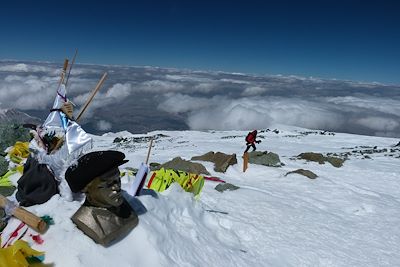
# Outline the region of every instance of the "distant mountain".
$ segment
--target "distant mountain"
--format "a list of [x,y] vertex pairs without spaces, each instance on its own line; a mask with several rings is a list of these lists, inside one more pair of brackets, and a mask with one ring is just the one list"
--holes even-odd
[[39,118],[33,117],[27,114],[16,109],[2,109],[4,110],[0,110],[0,123],[13,123],[22,124],[26,123],[39,124],[42,122]]

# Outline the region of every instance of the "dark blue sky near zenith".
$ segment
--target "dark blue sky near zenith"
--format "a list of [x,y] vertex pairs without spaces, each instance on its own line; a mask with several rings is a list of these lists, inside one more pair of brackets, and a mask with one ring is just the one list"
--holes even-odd
[[3,1],[0,7],[0,59],[62,62],[64,57],[72,57],[75,47],[79,49],[78,63],[106,64],[184,68],[195,70],[216,70],[245,73],[294,75],[396,84],[400,84],[400,1],[323,0],[319,1],[217,1],[154,1],[150,0],[144,1],[20,1]]

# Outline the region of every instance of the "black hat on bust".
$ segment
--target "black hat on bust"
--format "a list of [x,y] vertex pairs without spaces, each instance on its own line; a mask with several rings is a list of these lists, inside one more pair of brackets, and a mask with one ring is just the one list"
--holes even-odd
[[69,167],[65,174],[65,178],[71,189],[71,191],[75,193],[80,191],[95,178],[129,161],[124,159],[126,154],[118,151],[98,151],[89,153],[85,155],[78,159],[78,163]]

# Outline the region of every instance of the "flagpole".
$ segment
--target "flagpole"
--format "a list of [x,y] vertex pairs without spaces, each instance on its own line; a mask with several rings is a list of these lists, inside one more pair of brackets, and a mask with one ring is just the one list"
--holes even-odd
[[65,83],[65,87],[67,87],[67,86],[71,72],[72,68],[74,65],[78,51],[78,49],[76,49],[75,52],[74,56],[69,69],[67,77]]
[[106,74],[105,72],[95,88],[83,107],[80,111],[76,119],[76,121],[77,123],[80,119],[83,113],[84,113],[88,106],[91,102],[96,94],[97,93],[104,82],[107,75],[107,71]]
[[146,161],[145,162],[147,166],[148,164],[149,158],[152,146],[153,140],[153,138],[151,138],[150,141],[150,143],[146,159]]

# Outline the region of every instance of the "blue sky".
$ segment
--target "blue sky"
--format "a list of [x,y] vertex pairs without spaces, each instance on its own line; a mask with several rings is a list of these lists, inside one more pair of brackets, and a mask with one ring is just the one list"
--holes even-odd
[[342,1],[338,0],[304,1],[168,1],[55,1],[16,1],[3,2],[0,9],[0,59],[34,60],[60,62],[65,57],[72,57],[76,47],[79,51],[79,63],[131,65],[145,65],[165,67],[186,68],[194,70],[217,70],[248,73],[293,75],[400,84],[400,3],[396,1]]

